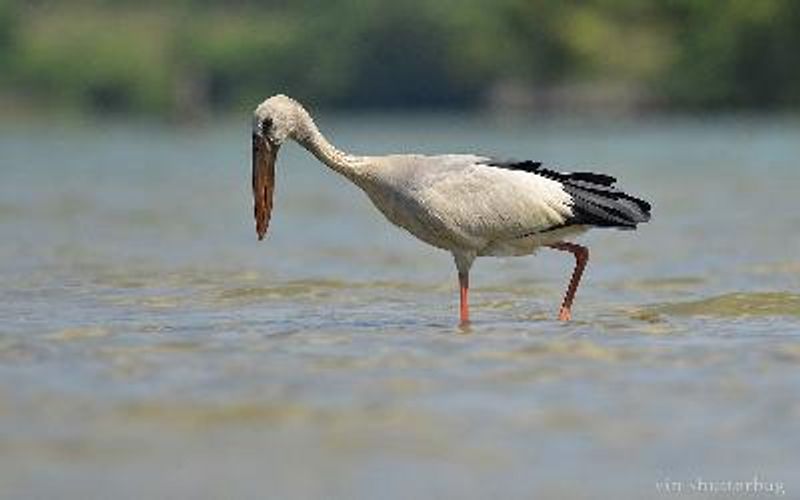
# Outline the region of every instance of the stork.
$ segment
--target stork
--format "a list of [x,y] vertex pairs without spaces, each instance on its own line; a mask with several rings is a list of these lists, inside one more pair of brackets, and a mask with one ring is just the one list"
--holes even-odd
[[650,218],[650,203],[616,189],[614,177],[590,172],[562,173],[533,161],[505,162],[484,156],[468,154],[423,155],[419,154],[394,154],[382,156],[360,156],[342,152],[325,139],[302,104],[284,95],[274,95],[263,102],[255,109],[252,127],[252,183],[257,236],[260,241],[267,232],[272,210],[276,159],[279,149],[290,138],[309,151],[321,162],[357,185],[388,220],[428,244],[450,252],[454,258],[460,289],[460,324],[469,323],[469,271],[477,256],[528,256],[543,247],[571,253],[575,259],[575,266],[559,312],[559,320],[570,321],[574,298],[589,257],[588,248],[573,242],[575,237],[593,227],[633,229]]

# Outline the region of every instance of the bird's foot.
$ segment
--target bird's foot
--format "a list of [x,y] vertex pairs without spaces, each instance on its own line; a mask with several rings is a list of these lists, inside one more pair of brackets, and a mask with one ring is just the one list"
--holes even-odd
[[570,308],[564,307],[563,306],[560,310],[558,319],[561,321],[570,321],[571,319],[571,312]]

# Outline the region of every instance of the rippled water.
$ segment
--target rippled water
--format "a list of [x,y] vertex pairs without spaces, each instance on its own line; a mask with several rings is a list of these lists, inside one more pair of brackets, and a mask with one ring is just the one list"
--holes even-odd
[[593,168],[621,177],[623,186],[654,201],[654,220],[636,232],[594,231],[581,239],[592,248],[592,260],[569,325],[553,321],[573,262],[565,255],[544,251],[531,258],[477,260],[473,276],[473,325],[467,330],[456,328],[456,279],[450,257],[389,226],[356,188],[322,168],[297,147],[284,147],[279,165],[274,222],[266,242],[256,243],[249,195],[249,133],[246,123],[185,130],[121,123],[78,126],[26,123],[0,127],[0,496],[47,498],[659,498],[667,481],[684,485],[680,498],[705,498],[690,489],[694,481],[780,481],[789,497],[800,497],[800,341],[800,122],[787,119],[728,119],[720,120],[504,122],[487,117],[322,116],[321,123],[340,147],[360,152],[473,152],[542,160],[568,169]]

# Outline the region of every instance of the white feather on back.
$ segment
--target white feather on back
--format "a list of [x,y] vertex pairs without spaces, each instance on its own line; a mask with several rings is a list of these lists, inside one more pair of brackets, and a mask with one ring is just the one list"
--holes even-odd
[[453,225],[472,237],[493,241],[519,238],[525,235],[543,231],[561,225],[571,213],[569,206],[572,200],[563,190],[558,182],[527,172],[474,164],[460,172],[444,176],[425,190],[424,195],[433,210],[450,220]]

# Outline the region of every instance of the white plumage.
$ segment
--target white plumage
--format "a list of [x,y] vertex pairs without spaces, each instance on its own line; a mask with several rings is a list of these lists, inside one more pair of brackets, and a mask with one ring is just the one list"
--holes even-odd
[[354,156],[338,151],[320,133],[310,116],[299,103],[281,94],[265,100],[255,111],[253,125],[253,185],[257,229],[260,239],[266,232],[270,216],[274,183],[274,164],[278,150],[288,137],[297,141],[326,165],[345,176],[361,188],[388,220],[429,244],[452,253],[458,269],[461,288],[461,323],[468,322],[468,273],[476,256],[528,255],[543,246],[571,252],[576,256],[576,267],[559,316],[563,320],[570,319],[570,309],[581,274],[588,258],[588,249],[566,241],[593,226],[616,227],[630,229],[649,219],[650,204],[614,189],[615,179],[601,174],[585,173],[566,174],[545,169],[535,162],[501,163],[486,157],[462,154],[428,156],[420,155]]

